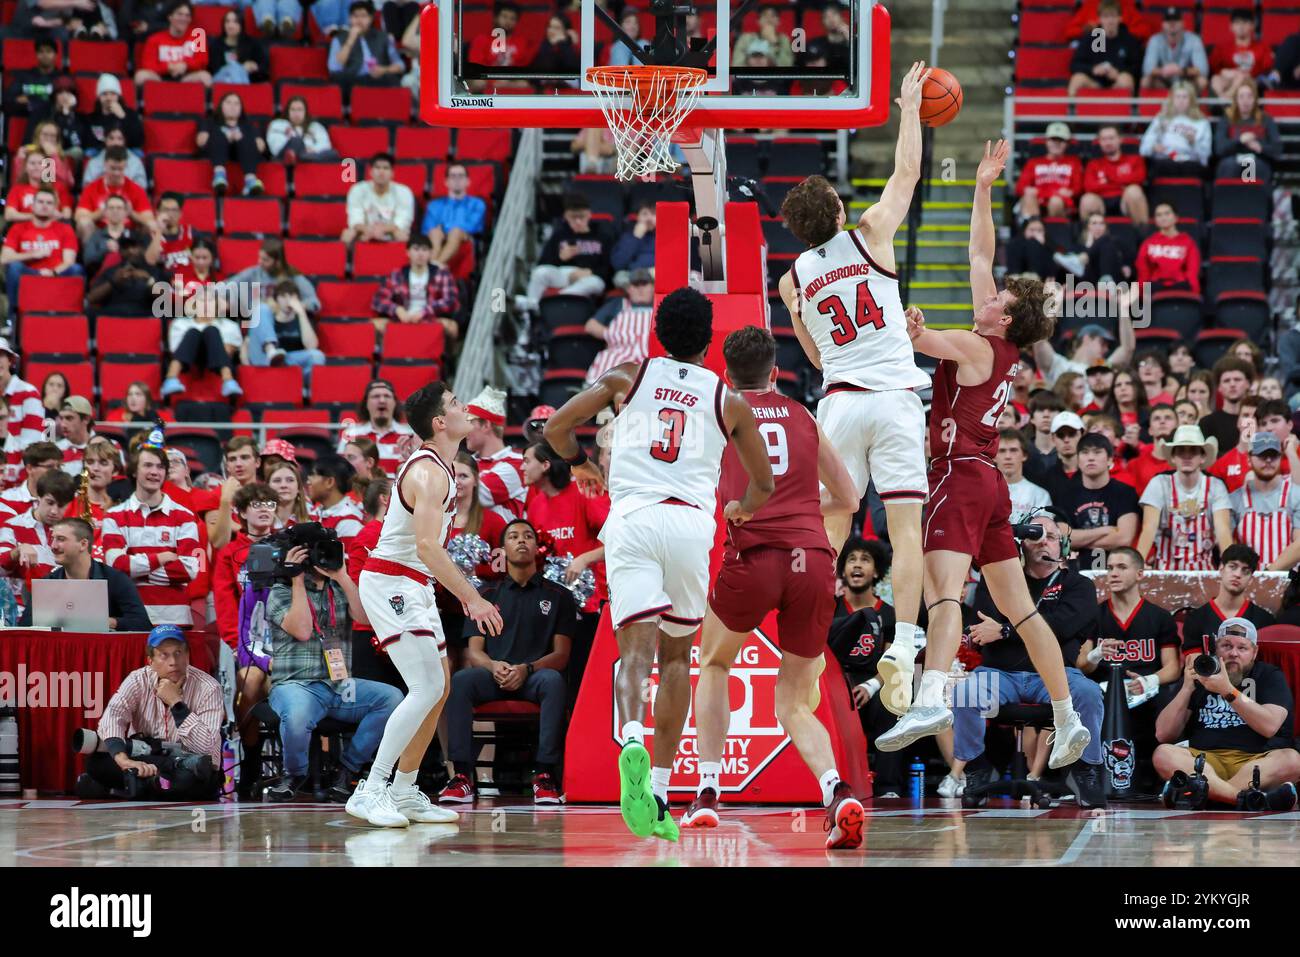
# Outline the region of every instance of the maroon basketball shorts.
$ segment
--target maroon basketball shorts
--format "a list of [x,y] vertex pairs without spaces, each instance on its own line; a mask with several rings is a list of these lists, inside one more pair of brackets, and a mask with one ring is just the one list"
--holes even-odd
[[923,523],[923,547],[925,551],[946,550],[970,555],[977,566],[1018,557],[1018,551],[1009,522],[1011,506],[1008,485],[996,466],[980,458],[936,459],[929,473],[930,496]]
[[739,554],[728,550],[710,595],[710,607],[729,631],[745,633],[759,627],[770,611],[777,610],[778,642],[783,650],[802,657],[813,658],[820,656],[825,648],[834,611],[835,558],[830,551],[821,549],[794,549],[782,547],[753,547]]

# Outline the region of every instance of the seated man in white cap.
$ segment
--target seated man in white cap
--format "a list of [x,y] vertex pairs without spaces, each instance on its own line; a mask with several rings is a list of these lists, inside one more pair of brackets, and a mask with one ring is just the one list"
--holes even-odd
[[508,522],[517,517],[522,517],[527,493],[523,480],[523,454],[504,443],[504,430],[506,422],[505,391],[486,386],[465,408],[472,419],[473,429],[466,438],[466,446],[478,461],[480,476],[480,499],[484,508],[492,510]]
[[[1220,625],[1213,654],[1187,656],[1182,687],[1157,718],[1156,734],[1162,743],[1153,756],[1157,772],[1168,782],[1163,796],[1171,807],[1195,773],[1198,758],[1205,757],[1203,770],[1209,800],[1253,810],[1291,811],[1297,800],[1295,782],[1300,776],[1300,755],[1292,746],[1294,696],[1279,668],[1257,660],[1258,633],[1254,624],[1243,618],[1229,618]],[[1190,744],[1186,749],[1175,744],[1185,739]]]
[[1046,155],[1033,157],[1026,162],[1017,181],[1016,192],[1019,198],[1019,212],[1024,219],[1043,215],[1062,217],[1070,215],[1073,211],[1082,188],[1083,169],[1079,157],[1067,154],[1071,133],[1067,123],[1056,121],[1048,125],[1046,132]]
[[1225,483],[1204,471],[1205,464],[1217,459],[1218,443],[1214,437],[1206,439],[1198,425],[1179,426],[1170,441],[1157,440],[1153,454],[1156,458],[1171,462],[1175,471],[1156,476],[1141,495],[1142,523],[1137,548],[1152,570],[1207,571],[1214,569],[1212,555],[1216,545],[1222,553],[1233,543],[1230,500]]
[[[98,79],[96,89],[96,101],[93,110],[86,119],[93,140],[87,148],[87,154],[93,156],[107,148],[107,132],[119,127],[125,135],[125,147],[138,153],[143,148],[144,140],[143,126],[139,111],[128,107],[123,100],[121,83],[118,77],[109,73],[102,73]],[[94,177],[89,177],[85,182],[91,181]]]

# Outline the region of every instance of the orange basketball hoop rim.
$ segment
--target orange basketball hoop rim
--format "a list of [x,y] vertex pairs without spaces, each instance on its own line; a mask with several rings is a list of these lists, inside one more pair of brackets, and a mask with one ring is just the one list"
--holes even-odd
[[617,177],[624,180],[660,172],[674,172],[678,165],[671,157],[671,145],[673,136],[697,103],[708,78],[706,69],[661,65],[632,65],[628,66],[597,66],[586,69],[586,80],[594,92],[615,141],[618,155]]

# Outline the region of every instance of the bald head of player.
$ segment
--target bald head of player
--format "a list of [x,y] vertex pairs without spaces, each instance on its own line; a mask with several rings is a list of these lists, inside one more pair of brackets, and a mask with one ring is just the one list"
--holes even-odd
[[833,185],[822,175],[811,175],[790,190],[782,204],[781,215],[792,233],[811,248],[817,247],[831,240],[843,227],[846,221],[846,211]]
[[1049,338],[1054,333],[1056,318],[1048,309],[1049,294],[1042,280],[1022,277],[1010,277],[1002,291],[990,296],[975,311],[973,327],[980,335],[1001,337],[1022,349]]
[[757,326],[747,326],[730,333],[725,340],[723,348],[727,379],[734,389],[746,391],[763,390],[772,386],[776,378],[776,344],[771,332]]
[[678,361],[701,364],[708,350],[712,337],[712,305],[706,296],[689,287],[682,287],[669,294],[661,302],[655,314],[655,333],[669,356]]

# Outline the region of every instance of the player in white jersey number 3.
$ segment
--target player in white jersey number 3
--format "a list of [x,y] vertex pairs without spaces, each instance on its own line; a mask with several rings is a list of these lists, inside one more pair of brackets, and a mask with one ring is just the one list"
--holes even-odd
[[[619,756],[620,804],[625,823],[635,836],[678,840],[678,826],[667,810],[670,775],[691,699],[690,650],[707,608],[709,559],[715,536],[714,514],[723,452],[732,439],[749,480],[742,498],[725,503],[724,518],[738,525],[748,520],[774,491],[769,452],[748,403],[702,364],[712,337],[712,304],[696,290],[684,287],[666,296],[655,313],[655,334],[669,355],[617,366],[568,402],[547,421],[544,438],[573,467],[573,476],[584,490],[601,487],[601,474],[577,444],[575,429],[611,404],[615,409],[609,472],[610,512],[600,536],[605,546],[612,615],[620,657],[615,689],[623,746]],[[654,769],[644,742],[643,717],[657,651],[659,680],[654,702]]]
[[423,443],[398,470],[393,500],[385,516],[377,546],[371,551],[360,577],[359,593],[378,646],[387,652],[409,690],[388,720],[368,778],[359,783],[346,808],[348,813],[379,827],[403,827],[411,823],[451,823],[459,819],[455,812],[434,806],[415,783],[420,763],[433,737],[450,684],[444,636],[434,594],[435,579],[462,602],[467,617],[494,636],[503,626],[498,610],[475,590],[444,549],[456,508],[456,484],[451,464],[461,443],[470,430],[470,417],[449,386],[438,380],[416,391],[405,402],[408,422]]
[[[791,190],[783,204],[782,215],[794,235],[809,246],[778,284],[796,333],[813,366],[822,370],[827,392],[818,407],[818,423],[848,469],[860,500],[872,481],[886,508],[889,537],[893,550],[893,586],[897,619],[894,638],[878,664],[882,702],[893,714],[904,715],[911,703],[923,574],[921,512],[928,488],[924,450],[925,419],[922,404],[914,390],[931,384],[928,376],[917,367],[901,300],[893,245],[895,234],[906,217],[920,173],[922,150],[919,108],[928,71],[918,61],[903,78],[898,103],[901,114],[894,169],[878,201],[863,214],[856,229],[843,230],[847,214],[832,185],[822,176],[811,176]],[[833,515],[824,519],[828,537],[837,553],[848,536],[853,515]]]

